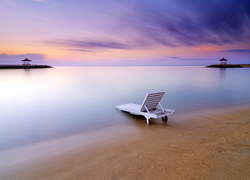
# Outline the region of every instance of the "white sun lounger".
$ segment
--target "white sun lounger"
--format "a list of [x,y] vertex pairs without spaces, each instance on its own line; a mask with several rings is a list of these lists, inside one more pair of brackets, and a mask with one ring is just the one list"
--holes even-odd
[[[161,118],[167,120],[169,115],[171,115],[175,113],[175,110],[170,109],[166,109],[161,106],[160,101],[165,93],[166,92],[159,92],[157,93],[153,93],[147,94],[142,104],[132,104],[134,103],[125,104],[117,106],[116,107],[118,110],[128,112],[131,114],[136,115],[141,115],[145,117],[146,119],[147,124],[151,124],[150,118],[155,118],[153,119]],[[156,107],[159,105],[159,108]]]

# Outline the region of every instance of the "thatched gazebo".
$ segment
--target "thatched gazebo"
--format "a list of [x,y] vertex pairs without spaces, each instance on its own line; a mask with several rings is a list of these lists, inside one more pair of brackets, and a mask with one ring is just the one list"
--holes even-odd
[[221,65],[226,65],[227,64],[226,61],[229,61],[223,57],[223,58],[218,61],[221,61]]
[[29,61],[30,62],[33,61],[27,58],[23,59],[25,60],[20,60],[23,61],[23,65],[30,65]]

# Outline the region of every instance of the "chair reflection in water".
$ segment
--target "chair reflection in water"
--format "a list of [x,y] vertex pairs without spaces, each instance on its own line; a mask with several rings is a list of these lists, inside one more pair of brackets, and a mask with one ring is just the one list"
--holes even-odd
[[153,93],[147,94],[142,104],[136,104],[130,103],[116,106],[117,109],[121,111],[129,112],[130,114],[137,115],[141,115],[145,117],[146,118],[146,122],[147,124],[151,124],[150,118],[159,119],[157,118],[162,118],[162,119],[167,121],[168,120],[168,116],[174,114],[175,112],[175,110],[163,108],[160,102],[165,92],[159,92],[157,93]]

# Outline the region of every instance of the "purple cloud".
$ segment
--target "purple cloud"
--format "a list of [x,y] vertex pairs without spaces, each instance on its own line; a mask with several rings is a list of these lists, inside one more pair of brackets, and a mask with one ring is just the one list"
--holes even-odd
[[181,59],[183,57],[173,56],[167,56],[167,58],[176,59]]
[[93,49],[98,48],[96,49],[100,48],[104,48],[119,49],[129,49],[129,47],[128,45],[123,43],[110,40],[106,41],[95,40],[91,41],[84,41],[74,40],[70,40],[64,43],[66,43],[67,44],[74,47],[83,48],[89,48]]
[[199,60],[203,61],[210,60],[215,60],[215,58],[184,58],[181,60],[188,61],[192,61],[196,60],[201,61]]
[[[132,1],[120,2],[124,8],[116,14],[116,24],[110,28],[110,33],[119,34],[122,38],[127,37],[128,41],[112,39],[105,39],[94,37],[91,39],[81,39],[51,40],[44,43],[66,47],[71,50],[86,52],[104,49],[124,49],[128,50],[133,49],[144,49],[156,45],[163,45],[168,47],[191,46],[205,45],[208,44],[217,45],[232,44],[240,42],[245,42],[250,43],[250,0],[213,0],[205,1],[195,0],[191,1],[183,0],[173,0],[163,1],[157,0],[153,1],[149,0],[138,0]],[[136,37],[139,39],[134,39]]]
[[222,50],[217,52],[229,52],[236,53],[234,52],[239,53],[250,53],[250,49],[233,49],[229,50]]
[[197,0],[191,1],[180,0],[158,1],[143,1],[141,0],[135,8],[134,12],[129,15],[124,23],[142,34],[146,38],[163,45],[172,47],[181,45],[190,46],[194,46],[204,44],[210,44],[219,45],[240,42],[250,42],[250,0],[225,0],[217,1],[219,0],[201,1]]
[[68,49],[72,51],[86,52],[93,52],[95,51],[81,49]]
[[66,47],[70,47],[73,48],[69,50],[88,52],[94,52],[91,50],[96,49],[138,49],[145,48],[150,46],[150,43],[147,42],[142,40],[132,41],[134,42],[128,42],[112,40],[104,40],[100,39],[88,40],[77,40],[70,39],[66,40],[53,40],[47,41],[44,43],[62,46]]

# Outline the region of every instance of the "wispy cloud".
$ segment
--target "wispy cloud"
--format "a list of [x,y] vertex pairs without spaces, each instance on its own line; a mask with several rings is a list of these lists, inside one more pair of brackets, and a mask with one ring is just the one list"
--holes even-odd
[[68,50],[73,51],[86,52],[93,52],[95,51],[81,49],[70,49]]
[[198,61],[202,60],[200,61],[210,60],[216,60],[213,58],[187,58],[183,57],[171,56],[168,56],[164,57],[160,58],[162,59],[157,59],[163,61],[168,61],[169,59],[174,60],[189,61],[194,61],[192,60]]
[[91,52],[94,48],[95,50],[100,49],[138,49],[145,48],[150,46],[150,43],[149,43],[145,41],[139,40],[131,42],[115,40],[105,39],[106,40],[101,39],[83,40],[77,40],[70,39],[66,40],[51,40],[43,42],[43,43],[56,45],[59,46],[66,47],[70,47],[71,51],[72,49],[75,50],[80,51]]
[[183,57],[173,56],[167,56],[167,58],[176,59],[181,59]]
[[193,60],[200,61],[204,61],[211,60],[215,60],[215,58],[182,58],[182,60],[187,61],[195,61]]
[[125,25],[133,28],[145,37],[163,45],[172,47],[181,45],[190,46],[195,46],[205,44],[221,45],[233,43],[250,41],[250,0],[227,0],[193,1],[173,0],[152,2],[139,0],[137,5],[134,10],[134,12],[127,16],[127,21],[124,21]]
[[250,49],[232,49],[228,50],[222,50],[217,52],[226,52],[239,53],[250,53]]

